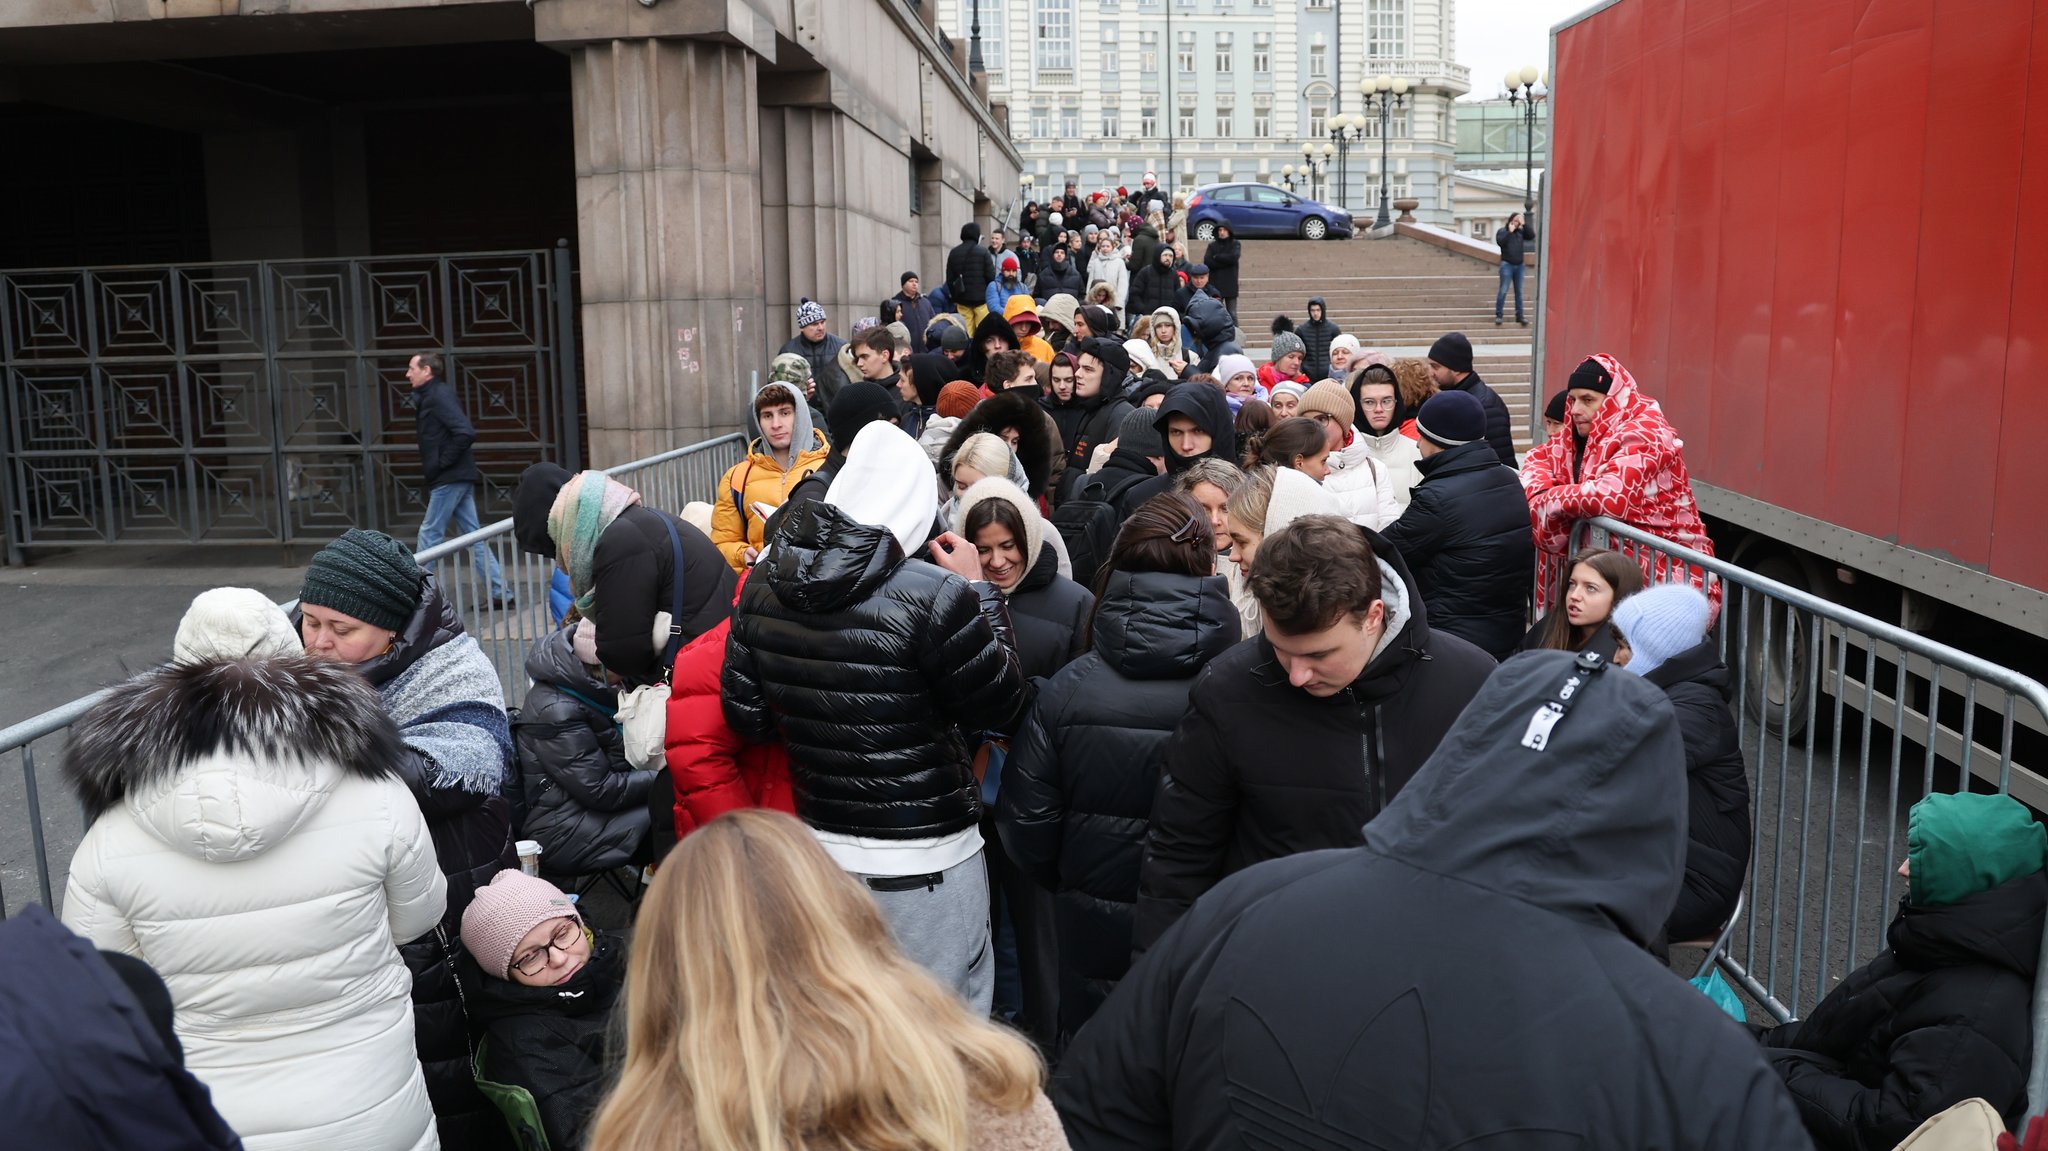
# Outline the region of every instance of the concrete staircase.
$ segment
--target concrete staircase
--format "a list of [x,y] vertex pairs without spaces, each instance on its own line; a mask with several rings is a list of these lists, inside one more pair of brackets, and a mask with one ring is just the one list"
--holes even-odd
[[[1311,295],[1325,298],[1329,318],[1369,348],[1379,348],[1397,356],[1423,356],[1432,342],[1446,331],[1463,331],[1475,345],[1475,369],[1507,402],[1514,425],[1518,452],[1528,450],[1533,329],[1514,325],[1510,298],[1505,326],[1495,328],[1491,311],[1498,278],[1495,266],[1402,235],[1380,240],[1327,241],[1247,240],[1240,275],[1239,320],[1246,346],[1263,362],[1273,316],[1284,313],[1299,323],[1307,320],[1306,301]],[[1536,276],[1525,278],[1525,316],[1534,322]]]

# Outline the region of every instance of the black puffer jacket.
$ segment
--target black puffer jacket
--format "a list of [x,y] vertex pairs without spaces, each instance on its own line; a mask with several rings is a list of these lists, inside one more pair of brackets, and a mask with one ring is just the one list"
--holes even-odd
[[474,1012],[486,1038],[484,1079],[525,1088],[533,1095],[550,1147],[569,1151],[584,1147],[585,1127],[605,1095],[610,1071],[609,1024],[623,985],[629,949],[625,938],[597,931],[589,961],[564,984],[532,987],[475,972]]
[[1007,762],[998,813],[999,830],[1011,857],[1039,883],[1057,893],[1061,1032],[1071,1036],[1089,1019],[1129,966],[1140,860],[1166,739],[1187,708],[1189,688],[1203,666],[1237,642],[1239,625],[1222,577],[1118,572],[1111,576],[1094,622],[1095,649],[1066,667],[1041,688],[1034,709]]
[[1302,369],[1310,381],[1320,381],[1330,375],[1329,352],[1330,344],[1342,332],[1338,326],[1327,318],[1327,306],[1322,297],[1311,297],[1308,304],[1323,310],[1323,318],[1306,320],[1295,327],[1293,332],[1303,341],[1305,352]]
[[1157,257],[1158,249],[1156,245],[1152,262],[1140,266],[1133,272],[1127,297],[1125,313],[1134,323],[1145,323],[1159,308],[1178,308],[1181,302],[1182,281],[1174,269],[1163,264]]
[[1075,580],[1058,575],[1058,555],[1049,543],[1041,544],[1039,557],[1017,586],[1005,595],[1019,661],[1024,675],[1029,678],[1049,677],[1079,656],[1087,648],[1088,620],[1094,605],[1094,595]]
[[1489,656],[1464,640],[1432,628],[1400,554],[1372,531],[1361,527],[1380,563],[1387,620],[1381,645],[1352,686],[1333,696],[1319,699],[1293,686],[1264,635],[1248,639],[1210,663],[1192,689],[1189,708],[1167,745],[1141,872],[1135,944],[1146,948],[1200,896],[1225,877],[1261,861],[1318,849],[1358,845],[1363,825],[1383,808],[1417,772],[1496,665]]
[[1638,1151],[1649,1148],[1796,1150],[1810,1146],[1790,1103],[1760,1053],[1737,1025],[1645,951],[1679,888],[1684,811],[1677,734],[1662,695],[1628,674],[1596,673],[1540,753],[1520,745],[1531,716],[1570,679],[1573,656],[1539,652],[1501,667],[1410,785],[1357,838],[1362,846],[1277,859],[1241,872],[1212,891],[1132,969],[1062,1060],[1051,1093],[1074,1151],[1145,1147],[1197,1151],[1237,1148],[1459,1148],[1471,1151]]
[[1527,502],[1515,470],[1501,467],[1490,444],[1477,440],[1420,460],[1421,482],[1413,489],[1408,507],[1384,531],[1385,539],[1403,554],[1436,629],[1462,637],[1501,660],[1515,653],[1521,644],[1535,551]]
[[[1165,447],[1165,472],[1132,486],[1117,502],[1121,510],[1134,511],[1155,496],[1171,490],[1175,477],[1198,459],[1209,458],[1237,464],[1234,418],[1224,392],[1220,388],[1208,383],[1175,384],[1156,411],[1155,426]],[[1187,417],[1210,435],[1209,449],[1199,456],[1181,457],[1174,452],[1168,432],[1170,416]]]
[[962,241],[949,250],[945,266],[945,282],[954,307],[961,310],[983,306],[987,287],[999,275],[996,260],[982,241],[977,228],[972,236],[963,235]]
[[1732,708],[1734,684],[1711,639],[1673,657],[1647,674],[1647,681],[1664,689],[1676,712],[1685,745],[1688,788],[1688,846],[1684,888],[1665,932],[1669,940],[1682,941],[1714,936],[1732,911],[1745,875],[1751,851],[1750,799],[1745,762]]
[[1042,304],[1053,295],[1063,293],[1070,294],[1078,300],[1085,291],[1084,273],[1068,252],[1068,259],[1053,260],[1049,251],[1046,259],[1041,262],[1033,294],[1037,301]]
[[1016,389],[999,393],[978,403],[962,418],[941,451],[938,472],[942,488],[952,490],[951,461],[967,438],[978,433],[1000,434],[1002,428],[1018,428],[1019,440],[1015,453],[1027,476],[1026,492],[1034,498],[1049,494],[1060,479],[1065,462],[1058,425],[1031,389]]
[[659,772],[633,769],[624,758],[622,736],[616,720],[617,689],[591,676],[572,650],[573,624],[539,639],[523,665],[532,682],[512,729],[526,808],[523,834],[543,846],[542,867],[548,875],[577,876],[620,867],[631,861],[647,838],[652,818],[646,804]]
[[1201,260],[1210,270],[1210,288],[1220,299],[1229,300],[1239,296],[1239,269],[1242,253],[1241,242],[1233,236],[1212,240],[1208,245]]
[[2048,873],[2037,871],[1944,906],[1902,905],[1887,934],[1888,949],[1847,977],[1803,1019],[1765,1032],[1762,1041],[1821,1151],[1876,1151],[1893,1147],[1925,1119],[1968,1097],[1984,1097],[2012,1124],[2024,1108],[2031,1056],[2030,1007],[2048,897]]
[[928,562],[907,559],[888,529],[857,523],[834,505],[812,501],[791,511],[776,545],[748,581],[733,619],[722,682],[723,708],[730,727],[751,740],[780,737],[788,748],[797,813],[814,828],[872,839],[938,838],[975,825],[982,811],[965,731],[1013,730],[1029,700],[1000,592],[985,582],[968,583]]
[[1466,392],[1479,400],[1486,414],[1486,440],[1494,449],[1500,463],[1511,468],[1518,466],[1513,447],[1513,432],[1512,421],[1504,400],[1474,371],[1448,389]]

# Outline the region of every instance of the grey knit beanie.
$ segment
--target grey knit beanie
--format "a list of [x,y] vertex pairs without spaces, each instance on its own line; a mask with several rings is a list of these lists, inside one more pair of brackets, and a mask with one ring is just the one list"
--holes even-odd
[[1269,360],[1275,362],[1289,354],[1298,352],[1306,354],[1305,344],[1300,336],[1290,331],[1282,331],[1273,335],[1270,347]]
[[414,561],[411,548],[388,534],[355,528],[321,549],[311,560],[299,597],[301,603],[331,609],[390,632],[402,630],[421,603],[425,574]]
[[1147,457],[1164,457],[1166,453],[1164,442],[1156,426],[1157,413],[1151,409],[1140,407],[1126,416],[1120,424],[1117,439],[1119,448],[1128,449]]

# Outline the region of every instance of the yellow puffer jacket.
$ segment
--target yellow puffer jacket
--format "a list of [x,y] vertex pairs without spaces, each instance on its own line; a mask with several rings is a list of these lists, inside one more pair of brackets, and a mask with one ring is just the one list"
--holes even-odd
[[796,455],[792,466],[787,469],[766,451],[760,438],[750,442],[748,456],[724,473],[716,492],[710,537],[728,563],[737,571],[747,570],[746,548],[760,548],[764,540],[765,521],[753,508],[757,502],[779,507],[796,484],[819,468],[828,454],[828,442],[821,431],[799,427],[799,432],[808,430],[815,447]]

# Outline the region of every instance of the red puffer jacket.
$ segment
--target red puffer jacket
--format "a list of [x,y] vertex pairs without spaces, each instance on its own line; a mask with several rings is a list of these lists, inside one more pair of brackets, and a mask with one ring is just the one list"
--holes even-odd
[[[681,649],[673,667],[664,754],[675,789],[675,826],[678,839],[727,811],[762,806],[794,814],[787,753],[781,743],[751,744],[728,727],[721,708],[720,687],[730,622],[728,618]],[[742,589],[750,572],[739,577]]]

